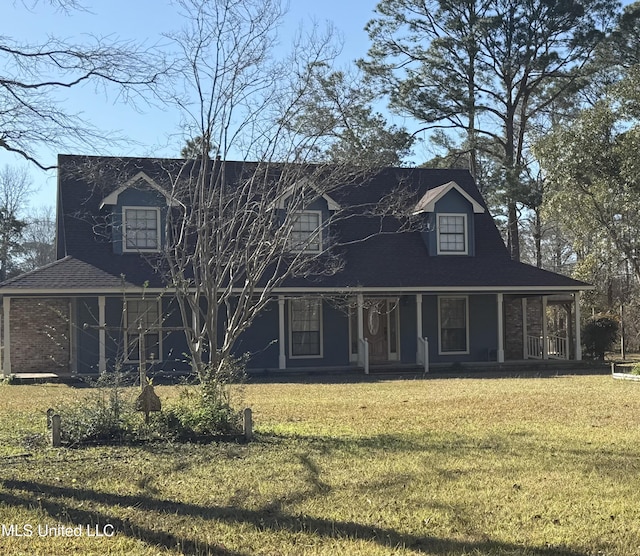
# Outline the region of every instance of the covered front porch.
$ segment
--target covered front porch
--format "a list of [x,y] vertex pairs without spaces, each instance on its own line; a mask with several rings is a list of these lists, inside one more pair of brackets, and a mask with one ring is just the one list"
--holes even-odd
[[579,292],[572,294],[528,295],[508,295],[505,300],[505,316],[506,328],[505,343],[507,360],[516,360],[521,358],[525,360],[582,360]]
[[[278,310],[273,316],[277,318],[278,336],[274,344],[278,349],[278,370],[301,368],[328,368],[347,365],[363,370],[420,367],[426,373],[429,369],[466,364],[497,364],[553,360],[580,361],[582,357],[580,330],[580,292],[511,291],[507,292],[472,291],[369,291],[343,295],[338,302],[332,293],[321,294],[308,292],[281,294],[277,299]],[[309,354],[304,358],[291,358],[291,345],[294,335],[315,337],[316,355]],[[291,302],[299,303],[304,299],[315,299],[313,311],[298,323],[292,321]],[[348,344],[348,358],[344,359],[341,354]]]

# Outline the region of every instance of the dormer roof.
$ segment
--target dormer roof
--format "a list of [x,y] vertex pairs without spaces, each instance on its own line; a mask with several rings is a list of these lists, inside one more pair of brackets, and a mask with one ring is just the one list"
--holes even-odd
[[[282,209],[286,208],[286,202],[297,189],[293,186],[284,191],[279,197],[276,201],[278,209]],[[332,211],[336,211],[341,210],[341,206],[333,199],[328,195],[328,194],[324,193],[319,196],[326,201],[328,210]],[[310,180],[305,180],[305,182],[309,182],[308,185],[311,189],[315,190],[315,187],[308,181]]]
[[99,207],[101,209],[106,205],[117,205],[119,195],[128,189],[132,188],[136,188],[139,182],[142,181],[146,184],[146,187],[156,190],[164,196],[169,206],[176,206],[180,205],[179,201],[171,197],[170,193],[159,185],[143,171],[140,171],[118,188],[101,200]]
[[429,190],[423,196],[414,207],[412,214],[416,215],[422,213],[434,212],[436,203],[448,193],[452,190],[456,191],[466,200],[472,205],[474,213],[484,213],[485,211],[484,207],[474,199],[461,187],[455,181],[451,181],[447,183]]

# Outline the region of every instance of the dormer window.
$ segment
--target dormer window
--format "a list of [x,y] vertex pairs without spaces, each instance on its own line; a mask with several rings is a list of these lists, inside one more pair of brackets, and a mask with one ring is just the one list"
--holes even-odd
[[160,209],[153,207],[148,208],[136,207],[123,207],[123,252],[156,252],[160,250]]
[[321,230],[322,216],[321,211],[301,211],[295,215],[293,219],[290,240],[291,249],[298,252],[305,251],[303,252],[319,253],[322,249],[322,234]]
[[446,254],[463,255],[468,253],[467,232],[467,214],[438,214],[437,228],[438,232],[438,254]]

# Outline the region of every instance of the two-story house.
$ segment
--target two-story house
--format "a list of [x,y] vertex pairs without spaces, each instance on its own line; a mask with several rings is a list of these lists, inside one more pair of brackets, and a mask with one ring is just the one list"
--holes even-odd
[[[249,353],[248,370],[308,368],[366,368],[377,365],[430,365],[477,362],[500,362],[538,358],[580,359],[580,291],[588,288],[587,284],[511,260],[487,207],[469,172],[460,170],[389,168],[376,172],[358,187],[349,188],[338,200],[326,194],[300,214],[293,232],[294,242],[314,237],[323,215],[346,203],[360,207],[381,200],[401,183],[411,194],[410,212],[419,226],[398,233],[376,234],[367,229],[367,216],[345,219],[334,232],[337,237],[363,240],[345,242],[341,271],[314,279],[290,278],[273,291],[271,303],[237,342],[237,354]],[[172,204],[159,179],[171,161],[133,158],[116,159],[123,169],[121,180],[114,174],[108,190],[96,187],[93,174],[71,171],[80,163],[105,157],[59,156],[56,262],[2,283],[2,373],[63,372],[90,374],[137,362],[136,339],[144,329],[146,351],[155,368],[170,372],[189,370],[181,319],[161,273],[150,264],[148,255],[160,253],[166,241],[163,221]],[[324,240],[320,235],[306,247],[322,249]],[[559,316],[552,330],[547,315],[553,310]]]

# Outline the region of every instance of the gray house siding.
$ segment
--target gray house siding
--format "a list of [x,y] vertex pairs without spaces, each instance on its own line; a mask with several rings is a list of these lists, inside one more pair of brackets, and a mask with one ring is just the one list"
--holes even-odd
[[241,335],[236,346],[235,352],[238,357],[244,354],[249,354],[248,367],[252,369],[271,369],[278,368],[279,358],[278,332],[279,328],[278,313],[278,306],[277,301],[272,300],[264,311],[255,319],[250,328]]
[[327,300],[322,300],[322,357],[296,358],[290,357],[290,320],[289,303],[286,304],[285,317],[285,351],[287,368],[301,368],[335,366],[349,366],[349,321],[347,311],[336,306]]
[[[431,294],[422,296],[422,335],[429,339],[430,363],[445,363],[491,361],[497,360],[497,302],[495,294]],[[349,316],[345,309],[327,299],[322,299],[322,355],[317,357],[291,357],[290,342],[290,321],[289,298],[285,302],[284,340],[286,368],[345,367],[350,365],[349,354]],[[249,355],[247,366],[249,370],[277,369],[279,365],[279,303],[275,298],[240,337],[234,351],[237,356]],[[75,305],[78,326],[77,367],[79,373],[97,373],[99,361],[99,337],[97,328],[98,302],[96,297],[78,299]],[[440,353],[440,326],[438,298],[461,297],[467,301],[468,353]],[[105,352],[108,370],[120,367],[135,367],[137,362],[124,362],[124,332],[111,328],[123,326],[122,301],[121,297],[106,297],[105,314],[109,329],[106,333]],[[417,344],[416,295],[408,294],[399,297],[399,362],[406,364],[416,363]],[[157,370],[186,372],[190,370],[187,346],[183,331],[163,331],[162,338],[162,361],[154,365]],[[163,327],[181,327],[182,323],[176,301],[168,297],[162,297]],[[89,328],[82,328],[85,322]]]
[[[422,315],[423,321],[423,335],[429,339],[429,346],[430,362],[435,363],[448,363],[482,361],[495,361],[497,356],[497,326],[497,303],[495,294],[475,294],[465,295],[457,293],[437,295],[423,295]],[[468,353],[463,354],[451,353],[440,353],[440,328],[438,297],[444,298],[451,297],[462,297],[468,300]]]
[[400,297],[399,310],[400,308],[399,319],[400,347],[400,359],[402,363],[414,363],[417,350],[417,334],[416,311],[416,299],[414,295],[406,295]]
[[76,314],[77,346],[76,350],[77,356],[77,371],[81,374],[89,374],[98,372],[99,355],[99,337],[98,330],[94,328],[84,328],[84,324],[97,324],[98,312],[98,302],[96,297],[78,298],[76,305]]

